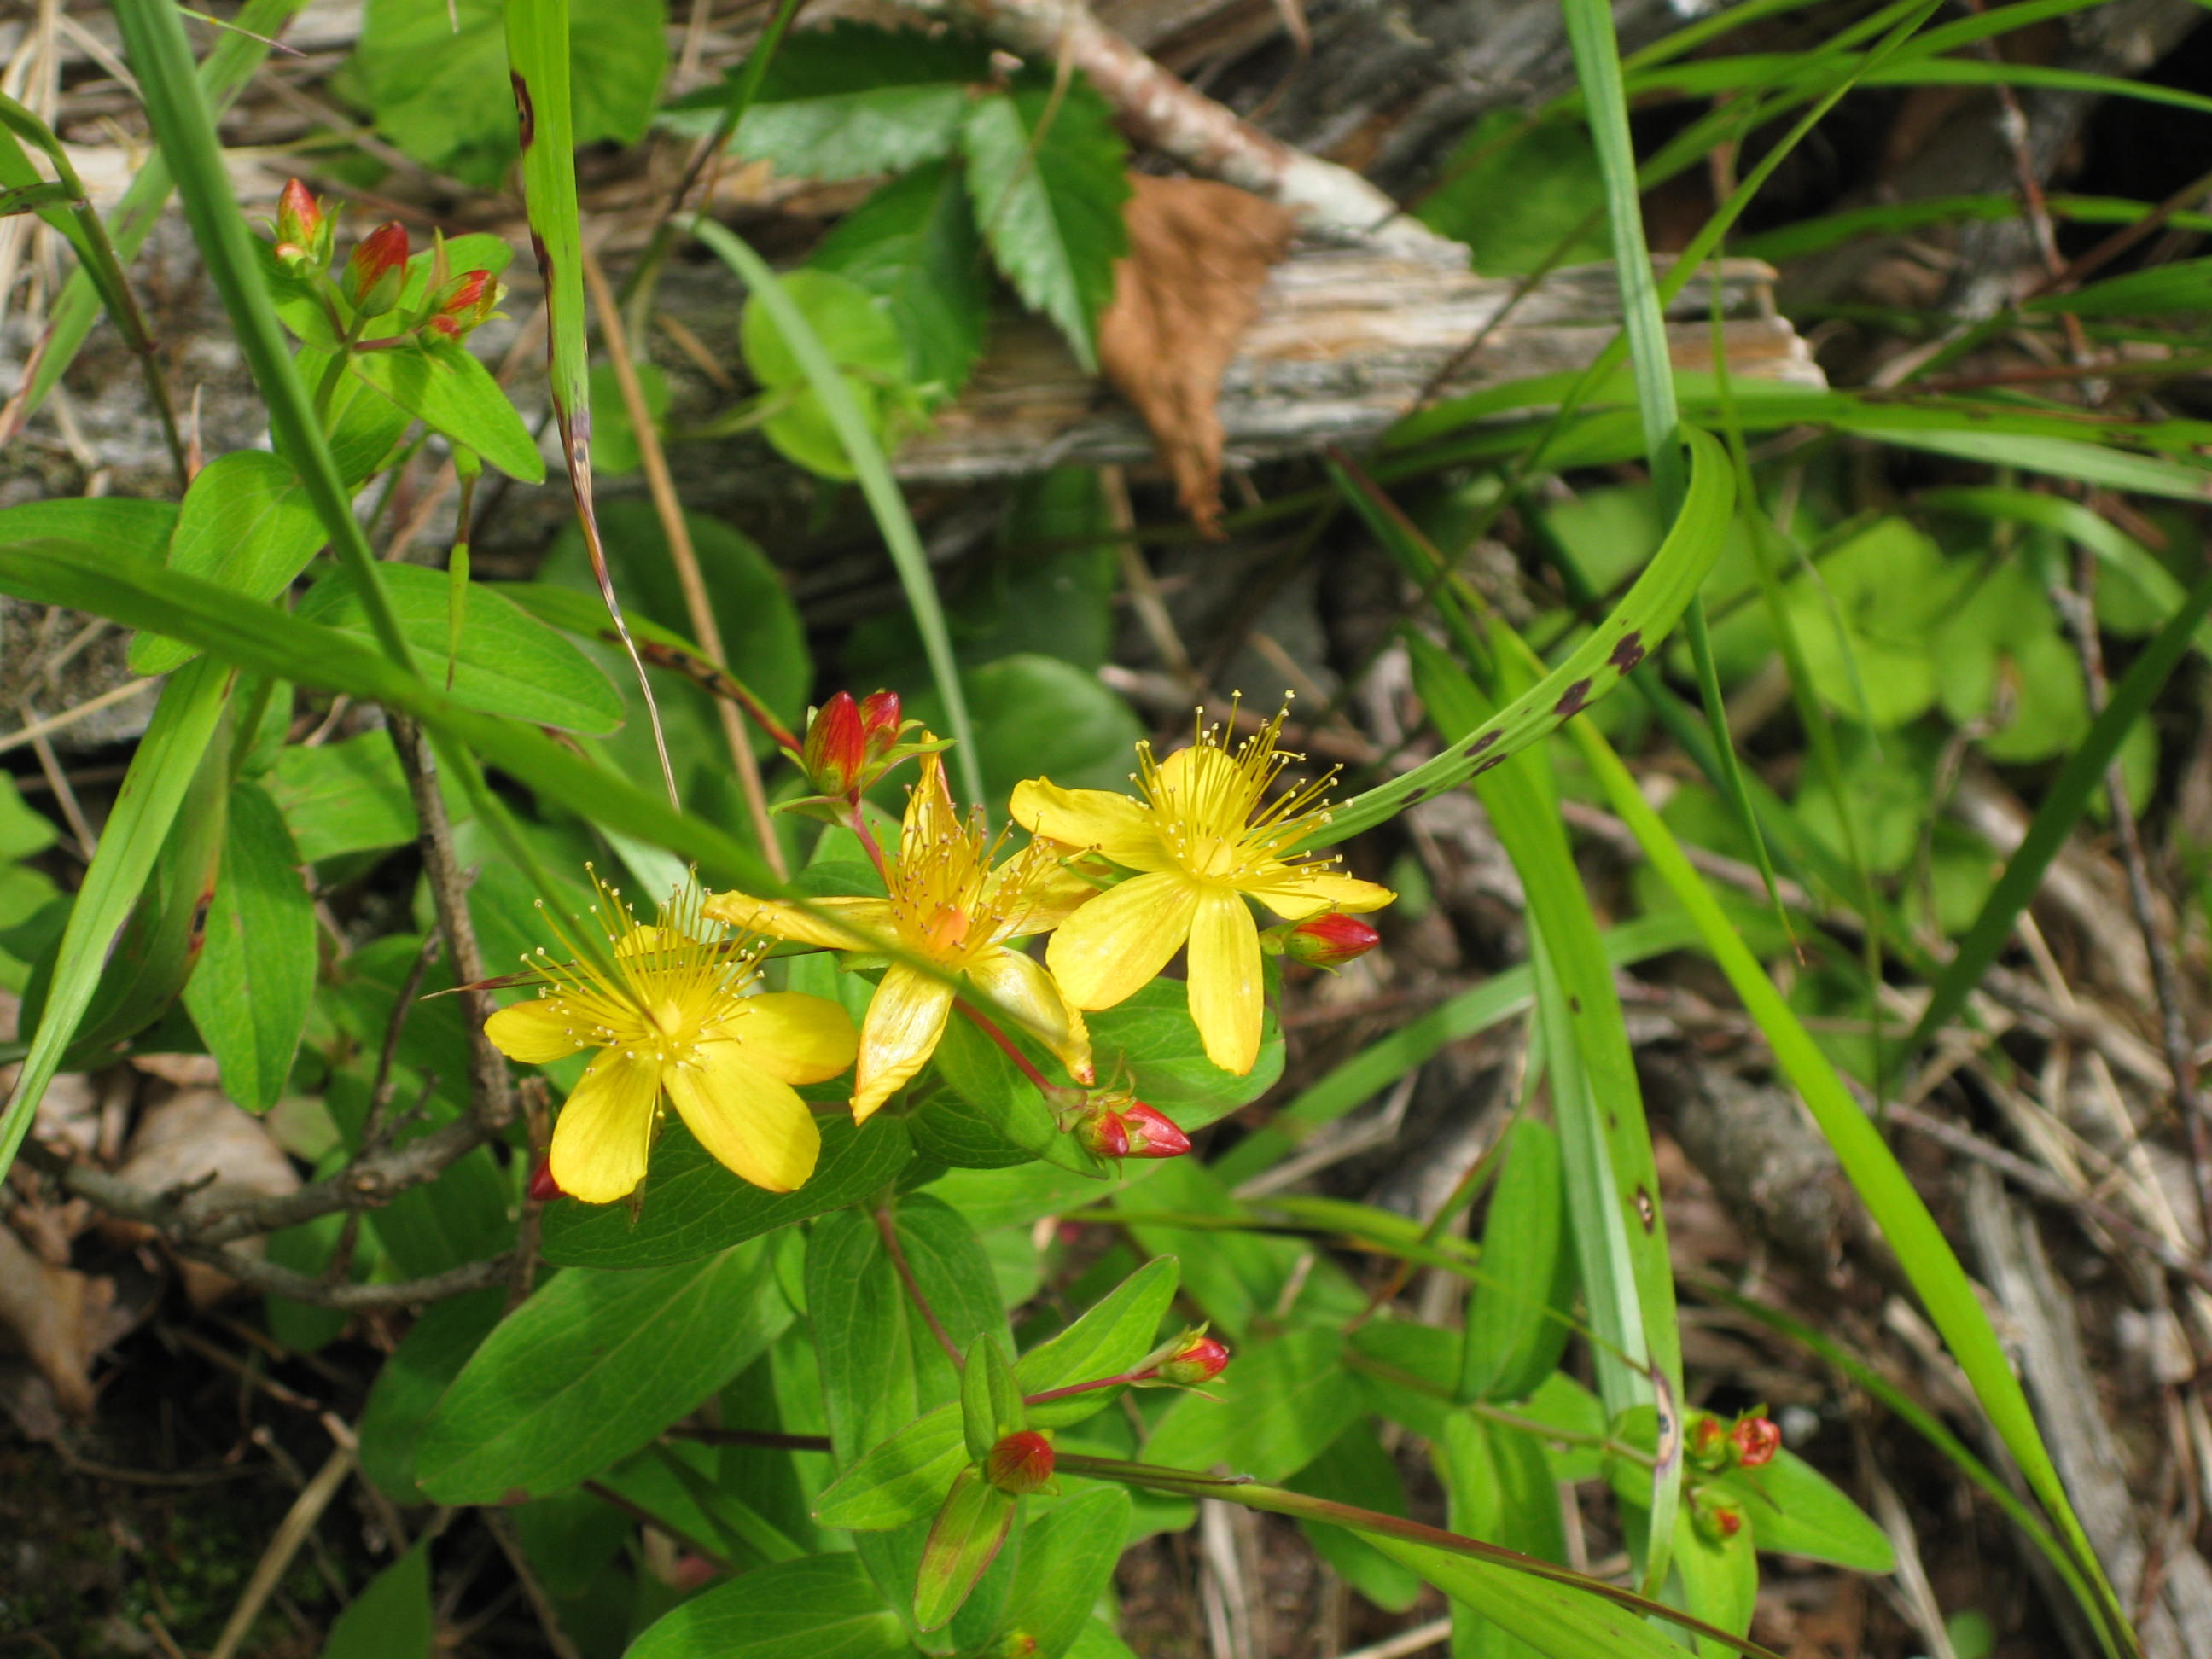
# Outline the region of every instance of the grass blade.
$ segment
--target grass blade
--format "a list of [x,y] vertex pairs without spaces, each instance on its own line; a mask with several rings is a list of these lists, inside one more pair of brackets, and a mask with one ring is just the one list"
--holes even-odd
[[757,295],[796,357],[839,436],[891,556],[924,647],[936,690],[946,711],[963,791],[972,802],[984,801],[980,763],[951,643],[931,568],[885,456],[839,371],[798,307],[786,295],[773,270],[741,238],[702,216],[691,222],[692,231]]
[[654,692],[615,592],[596,518],[590,457],[591,415],[580,216],[574,177],[568,0],[507,0],[505,10],[512,87],[517,106],[525,198],[548,310],[550,391],[580,527],[603,601],[630,662],[647,713],[671,806],[678,805],[678,793]]

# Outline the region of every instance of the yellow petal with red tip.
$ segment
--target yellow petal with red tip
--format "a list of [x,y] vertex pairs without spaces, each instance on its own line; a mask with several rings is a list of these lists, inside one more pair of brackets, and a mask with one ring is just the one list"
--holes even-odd
[[1189,1012],[1200,1033],[1209,1060],[1224,1070],[1239,1076],[1249,1073],[1257,1057],[1262,1033],[1263,978],[1256,924],[1243,897],[1234,891],[1214,889],[1201,897],[1191,927],[1188,975]]
[[1054,977],[1035,959],[1013,950],[1000,950],[985,954],[969,967],[969,979],[997,1010],[1043,1042],[1077,1081],[1088,1084],[1095,1079],[1090,1042],[1081,1012],[1070,1004]]
[[701,1042],[690,1064],[669,1068],[666,1082],[671,1100],[696,1138],[717,1160],[753,1186],[777,1193],[793,1191],[811,1176],[819,1154],[820,1133],[811,1110],[788,1084],[757,1069],[745,1045],[731,1040]]
[[610,1052],[593,1063],[567,1101],[557,1117],[550,1152],[551,1174],[563,1193],[587,1203],[609,1203],[627,1196],[646,1175],[661,1069],[658,1062],[633,1060]]
[[894,963],[885,973],[869,1006],[860,1034],[852,1109],[855,1121],[865,1121],[895,1092],[921,1069],[939,1042],[952,1006],[953,994],[951,986],[902,963]]

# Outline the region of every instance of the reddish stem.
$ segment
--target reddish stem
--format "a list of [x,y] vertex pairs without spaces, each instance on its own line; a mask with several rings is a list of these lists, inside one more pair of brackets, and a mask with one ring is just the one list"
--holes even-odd
[[868,825],[857,793],[847,798],[847,826],[861,842],[889,891],[894,885],[892,873],[884,853]]
[[1026,1077],[1042,1091],[1054,1091],[1062,1087],[1050,1082],[1000,1028],[986,1015],[969,1003],[963,1002],[958,1005],[961,1012],[1001,1049]]
[[945,1352],[951,1359],[956,1370],[964,1370],[964,1355],[943,1326],[916,1280],[896,1236],[895,1223],[889,1209],[878,1208],[872,1215],[887,1254],[911,1302]]
[[1142,1371],[1126,1373],[1055,1389],[1024,1397],[1024,1405],[1034,1405],[1104,1388],[1127,1384],[1155,1377],[1157,1370],[1149,1369]]

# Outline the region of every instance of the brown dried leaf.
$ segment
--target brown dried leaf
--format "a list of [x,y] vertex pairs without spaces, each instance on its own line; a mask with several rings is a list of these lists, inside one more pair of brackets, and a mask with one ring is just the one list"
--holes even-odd
[[1216,405],[1222,374],[1235,356],[1237,342],[1256,315],[1269,268],[1285,253],[1296,225],[1290,210],[1231,186],[1206,180],[1133,175],[1125,213],[1131,252],[1116,265],[1115,296],[1099,321],[1098,354],[1103,375],[1145,419],[1184,509],[1208,538],[1221,538],[1219,485],[1224,437]]
[[[263,1124],[215,1090],[192,1088],[148,1111],[133,1135],[119,1176],[156,1194],[185,1189],[242,1196],[278,1196],[295,1191],[301,1183],[298,1173]],[[233,1281],[204,1264],[187,1261],[182,1268],[188,1293],[195,1305],[207,1306],[233,1289]],[[108,1231],[118,1236],[144,1237],[150,1230],[128,1223],[110,1223]],[[234,1247],[258,1252],[262,1241],[252,1238]]]
[[0,1331],[11,1335],[46,1381],[62,1410],[71,1418],[87,1421],[93,1416],[94,1396],[89,1376],[90,1363],[111,1337],[109,1316],[114,1300],[114,1282],[41,1261],[5,1227],[0,1227]]

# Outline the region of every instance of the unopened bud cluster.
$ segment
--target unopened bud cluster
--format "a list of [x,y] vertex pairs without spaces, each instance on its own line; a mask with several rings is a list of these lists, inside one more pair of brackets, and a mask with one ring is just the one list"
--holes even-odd
[[448,275],[442,239],[434,246],[428,295],[422,303],[398,319],[401,331],[385,338],[362,340],[361,331],[370,321],[397,311],[406,291],[410,250],[407,228],[395,220],[379,226],[357,241],[333,283],[330,275],[336,224],[325,207],[296,179],[289,181],[280,197],[274,229],[273,255],[282,269],[309,283],[321,301],[334,330],[359,349],[389,349],[414,340],[427,344],[461,341],[493,315],[504,290],[489,270],[477,270]]
[[1117,1161],[1129,1158],[1155,1159],[1179,1157],[1189,1152],[1191,1144],[1187,1136],[1165,1115],[1149,1104],[1131,1099],[1115,1101],[1103,1091],[1097,1096],[1086,1097],[1084,1108],[1075,1120],[1073,1132],[1079,1145],[1097,1157]]
[[1729,1423],[1712,1415],[1699,1415],[1691,1425],[1686,1435],[1686,1458],[1691,1467],[1705,1474],[1721,1474],[1735,1468],[1756,1468],[1771,1462],[1783,1447],[1780,1429],[1759,1407],[1741,1413]]

